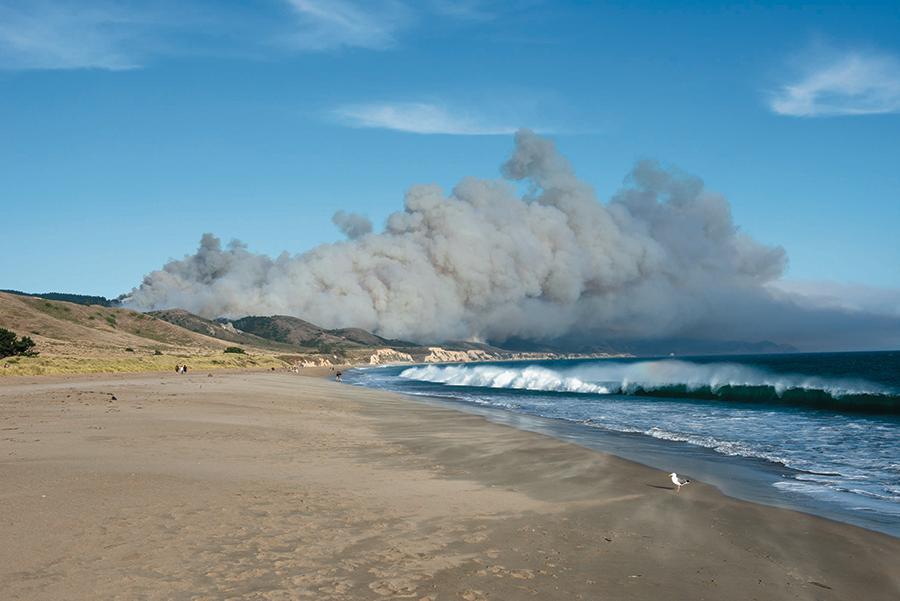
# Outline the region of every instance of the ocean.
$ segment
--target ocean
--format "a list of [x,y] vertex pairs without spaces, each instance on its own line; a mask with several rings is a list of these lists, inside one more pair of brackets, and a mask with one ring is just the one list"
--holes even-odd
[[357,368],[344,375],[347,383],[401,392],[480,414],[493,421],[549,435],[713,484],[731,496],[812,513],[900,537],[900,351],[885,352],[529,361]]

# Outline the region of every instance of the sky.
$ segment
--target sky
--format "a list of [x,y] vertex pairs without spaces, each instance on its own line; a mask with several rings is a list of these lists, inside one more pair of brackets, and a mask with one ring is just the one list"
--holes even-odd
[[165,262],[195,252],[202,233],[240,239],[254,252],[273,256],[344,238],[331,219],[337,209],[367,215],[379,230],[388,215],[402,208],[404,192],[413,184],[435,183],[449,190],[464,176],[495,178],[513,148],[513,132],[524,126],[554,140],[580,177],[604,200],[615,194],[636,161],[649,158],[697,176],[730,201],[735,223],[760,243],[783,246],[787,255],[786,287],[843,291],[891,300],[900,283],[900,13],[896,2],[641,2],[268,0],[237,2],[194,0],[145,2],[0,0],[0,198],[5,250],[0,256],[0,288],[118,296]]

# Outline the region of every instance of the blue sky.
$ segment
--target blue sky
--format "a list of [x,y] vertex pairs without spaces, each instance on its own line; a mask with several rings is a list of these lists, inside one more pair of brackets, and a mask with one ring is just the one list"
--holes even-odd
[[550,135],[603,200],[613,194],[636,159],[655,158],[699,176],[730,199],[737,224],[760,241],[784,246],[791,261],[787,278],[900,288],[900,10],[895,2],[752,3],[580,2],[269,0],[254,2],[65,2],[0,0],[0,190],[6,251],[0,259],[0,288],[116,295],[140,283],[142,276],[172,258],[193,252],[203,231],[242,240],[258,253],[298,252],[341,237],[330,218],[338,208],[367,214],[377,224],[402,206],[403,193],[411,184],[435,182],[449,188],[464,176],[494,177],[512,147],[512,131],[525,125]]

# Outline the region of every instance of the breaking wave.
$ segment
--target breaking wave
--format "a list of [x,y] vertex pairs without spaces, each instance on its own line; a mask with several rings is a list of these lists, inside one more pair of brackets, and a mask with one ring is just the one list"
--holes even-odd
[[453,386],[585,394],[676,398],[754,403],[775,403],[844,411],[857,411],[879,413],[900,413],[900,391],[862,380],[839,379],[799,374],[774,373],[739,363],[697,363],[678,360],[649,360],[633,362],[603,362],[558,369],[537,365],[434,365],[411,367],[399,373],[401,378]]

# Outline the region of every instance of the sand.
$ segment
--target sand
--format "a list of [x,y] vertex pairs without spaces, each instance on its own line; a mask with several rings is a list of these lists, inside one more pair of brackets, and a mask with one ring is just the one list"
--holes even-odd
[[428,599],[432,600],[581,599],[760,599],[900,599],[900,539],[795,512],[733,500],[698,482],[676,493],[662,472],[546,437],[486,422],[482,418],[389,394],[286,373],[218,373],[213,374],[19,378],[0,380],[0,595],[5,600],[187,599]]

